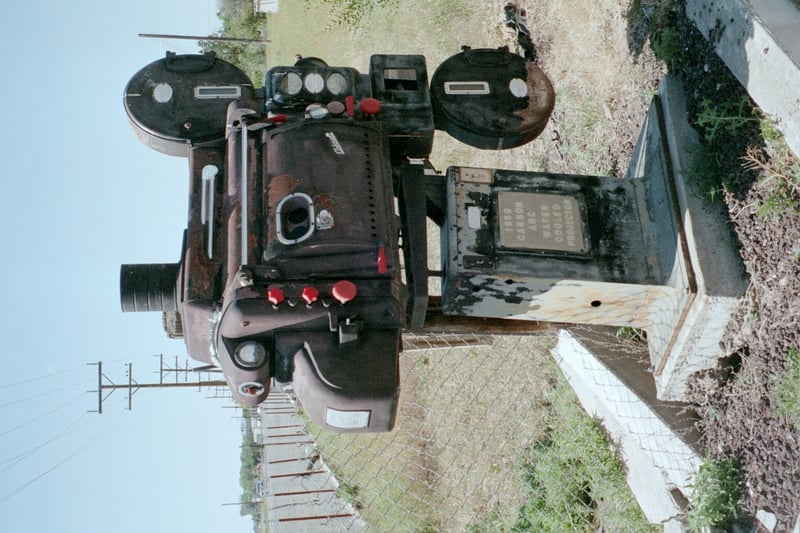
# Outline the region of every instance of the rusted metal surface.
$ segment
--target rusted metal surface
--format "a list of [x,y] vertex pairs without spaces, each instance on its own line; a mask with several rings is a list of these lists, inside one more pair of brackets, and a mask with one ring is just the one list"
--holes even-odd
[[513,113],[523,119],[519,130],[535,137],[543,131],[555,106],[555,92],[551,82],[544,72],[533,61],[526,61],[525,66],[527,73],[525,80],[527,87],[528,105],[523,110]]

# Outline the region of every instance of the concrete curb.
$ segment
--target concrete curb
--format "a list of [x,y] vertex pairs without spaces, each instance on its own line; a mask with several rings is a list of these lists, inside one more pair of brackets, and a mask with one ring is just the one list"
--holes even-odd
[[710,2],[706,0],[686,0],[686,14],[714,47],[716,52],[762,110],[776,121],[777,126],[782,132],[790,149],[796,154],[800,153],[800,65],[800,10],[791,0],[727,0],[723,2]]
[[696,297],[688,309],[674,352],[656,379],[659,389],[659,399],[684,401],[687,380],[693,373],[716,365],[717,359],[723,355],[720,344],[731,319],[747,289],[749,283],[745,269],[737,249],[727,213],[718,207],[705,205],[687,176],[698,145],[697,134],[688,123],[684,90],[680,80],[667,76],[662,82],[659,91],[663,112],[664,132],[668,153],[663,155],[670,160],[681,221],[696,285]]
[[[577,337],[570,331],[560,330],[557,345],[551,353],[586,411],[592,416],[599,417],[626,463],[626,479],[642,511],[651,523],[663,525],[665,533],[685,532],[680,519],[685,510],[678,500],[687,497],[691,492],[691,475],[701,464],[702,458],[658,413],[653,406],[659,403],[654,395],[644,398],[627,386],[616,373],[619,368],[611,368],[587,346],[586,340]],[[635,366],[634,357],[627,363]],[[615,362],[619,363],[619,356],[615,353]]]

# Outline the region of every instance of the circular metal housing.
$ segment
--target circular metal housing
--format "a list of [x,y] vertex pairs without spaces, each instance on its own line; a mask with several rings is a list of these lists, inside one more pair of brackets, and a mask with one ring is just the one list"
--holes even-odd
[[544,73],[536,64],[510,52],[505,47],[497,49],[471,49],[466,46],[462,52],[449,58],[438,67],[431,80],[431,97],[436,128],[443,130],[462,142],[474,147],[484,149],[506,149],[523,145],[538,136],[546,126],[555,104],[555,93],[551,83]]
[[124,92],[124,106],[133,130],[143,143],[160,152],[178,156],[187,156],[189,145],[207,142],[224,138],[226,124],[226,111],[230,101],[242,98],[252,98],[254,91],[250,78],[237,67],[210,54],[200,55],[177,55],[168,51],[166,57],[149,64],[134,75],[128,83]]

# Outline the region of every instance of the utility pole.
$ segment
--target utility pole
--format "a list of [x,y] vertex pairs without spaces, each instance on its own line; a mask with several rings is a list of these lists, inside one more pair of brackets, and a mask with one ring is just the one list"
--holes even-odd
[[173,39],[196,40],[229,42],[250,43],[268,44],[272,41],[263,39],[257,39],[239,38],[216,36],[195,36],[185,35],[163,34],[157,34],[139,33],[138,36],[144,38],[156,38]]
[[[177,368],[177,359],[175,368],[164,367],[162,355],[159,381],[155,383],[139,383],[133,377],[131,362],[127,364],[127,383],[117,384],[104,374],[102,368],[102,360],[95,363],[88,363],[88,365],[98,365],[98,383],[96,391],[87,391],[98,394],[98,409],[90,411],[102,414],[103,403],[116,389],[128,389],[128,410],[132,410],[132,396],[141,389],[150,388],[175,388],[198,387],[198,391],[203,387],[217,387],[228,386],[224,380],[199,380],[191,383],[188,378],[182,382],[178,380],[178,372],[192,372],[196,370],[187,366],[186,370]],[[176,372],[176,379],[174,383],[164,383],[164,372]]]

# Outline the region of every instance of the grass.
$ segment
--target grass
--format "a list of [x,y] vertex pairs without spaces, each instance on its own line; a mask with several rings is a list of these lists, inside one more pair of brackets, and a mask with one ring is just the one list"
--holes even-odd
[[708,205],[721,201],[723,191],[729,184],[729,179],[723,172],[718,161],[715,153],[706,144],[698,144],[691,157],[690,166],[686,169],[685,176],[687,180],[695,185],[697,193],[704,202]]
[[406,524],[412,532],[421,529],[437,519],[430,514],[430,510],[424,502],[436,497],[424,485],[411,476],[401,473],[397,465],[393,468],[387,468],[387,457],[393,457],[400,463],[415,460],[410,456],[413,452],[391,434],[367,435],[336,435],[309,423],[309,430],[317,442],[317,447],[323,454],[328,465],[335,474],[340,484],[339,496],[354,506],[368,523],[378,530],[389,530],[397,524]]
[[551,345],[547,338],[500,339],[492,346],[405,353],[401,358],[402,376],[400,412],[395,430],[386,434],[336,434],[312,427],[318,450],[341,484],[340,496],[358,508],[363,518],[377,531],[464,531],[486,523],[512,525],[525,498],[520,460],[531,443],[541,438],[548,407],[546,396],[554,363],[546,351]]
[[544,339],[504,340],[484,349],[457,349],[404,356],[402,409],[398,427],[390,434],[354,434],[336,435],[316,427],[310,428],[324,459],[340,482],[340,496],[360,510],[362,516],[376,531],[467,531],[474,533],[513,531],[605,531],[648,532],[657,530],[645,519],[625,481],[625,470],[602,427],[582,410],[569,386],[543,348],[550,345]]
[[775,378],[775,384],[772,391],[772,398],[776,405],[776,412],[790,420],[800,431],[800,353],[797,348],[793,348],[789,353],[788,364],[784,372]]
[[691,505],[686,517],[687,524],[690,530],[697,532],[704,531],[710,527],[726,527],[732,519],[737,519],[737,511],[743,496],[743,485],[737,459],[732,458],[712,459],[708,457],[695,474],[692,483]]
[[758,213],[761,218],[778,217],[785,213],[797,214],[800,210],[800,161],[791,151],[785,141],[782,134],[771,120],[762,117],[759,124],[761,133],[766,146],[762,149],[751,146],[743,158],[743,164],[746,168],[759,171],[762,176],[758,184],[759,187],[768,188],[769,192],[758,209]]
[[642,532],[658,531],[657,527],[649,524],[628,489],[622,464],[613,451],[609,439],[597,421],[588,416],[578,404],[569,386],[563,378],[559,378],[558,384],[551,394],[552,405],[548,419],[548,432],[530,449],[523,468],[528,489],[528,500],[521,509],[515,531],[547,532],[566,531],[611,531]]

